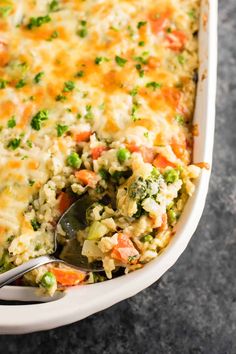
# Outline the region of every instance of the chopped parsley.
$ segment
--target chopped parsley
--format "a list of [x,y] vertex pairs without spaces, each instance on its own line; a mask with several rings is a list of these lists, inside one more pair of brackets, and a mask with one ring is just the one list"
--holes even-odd
[[58,11],[59,9],[59,2],[56,0],[52,0],[49,4],[49,5],[48,7],[50,12]]
[[138,119],[136,115],[138,108],[139,110],[140,104],[135,100],[133,100],[133,105],[131,111],[131,117],[133,121],[135,121],[139,119],[139,117]]
[[33,146],[31,141],[29,140],[27,140],[26,143],[29,148],[33,148],[31,147]]
[[58,31],[54,30],[56,31],[53,31],[49,38],[48,37],[47,41],[53,41],[51,40],[55,39],[59,37],[59,35]]
[[8,120],[7,125],[8,128],[14,128],[16,125],[15,117],[13,116],[12,118]]
[[57,136],[60,137],[67,131],[68,131],[68,126],[66,125],[62,125],[58,124],[57,127]]
[[129,256],[128,259],[129,264],[130,263],[137,259],[137,256]]
[[81,70],[79,71],[75,74],[75,77],[80,78],[84,77],[84,71]]
[[72,81],[68,81],[64,83],[63,93],[64,92],[69,92],[73,91],[73,90],[75,87],[75,83]]
[[56,96],[55,100],[61,102],[65,101],[67,98],[65,95],[62,95],[60,94]]
[[37,218],[35,218],[31,220],[31,224],[34,231],[36,231],[40,228],[41,224],[35,219]]
[[144,56],[140,56],[134,57],[134,60],[139,63],[135,65],[136,68],[139,73],[139,76],[142,78],[143,77],[145,72],[142,65],[146,65],[148,63],[148,59],[144,58],[150,53],[146,52],[143,52],[142,55]]
[[177,114],[175,117],[175,121],[176,120],[178,124],[183,125],[184,125],[185,121],[184,122],[184,118],[181,114]]
[[0,17],[3,17],[4,18],[8,16],[13,9],[14,8],[10,5],[5,5],[7,6],[0,6]]
[[142,67],[141,64],[136,64],[136,66],[135,66],[139,74],[139,75],[141,78],[145,76],[144,75],[145,72]]
[[44,16],[34,17],[31,17],[29,22],[27,26],[27,28],[31,30],[32,29],[36,27],[39,27],[51,21],[51,17],[48,15]]
[[6,80],[2,79],[0,79],[0,89],[2,89],[6,88],[7,82]]
[[142,47],[145,46],[145,42],[143,41],[141,41],[137,44]]
[[121,57],[117,56],[115,58],[116,63],[121,67],[125,67],[124,66],[127,62],[127,60]]
[[20,146],[21,140],[20,138],[13,138],[15,139],[11,139],[8,144],[7,147],[13,149],[11,150],[15,150]]
[[81,38],[85,38],[86,37],[88,33],[87,29],[86,25],[87,27],[87,21],[83,20],[80,21],[81,27],[77,32],[77,33]]
[[98,65],[102,63],[103,62],[107,62],[110,60],[104,57],[96,57],[95,60],[95,64]]
[[137,28],[139,29],[147,24],[147,21],[140,21],[139,23],[138,21]]
[[44,72],[40,72],[37,74],[36,75],[34,78],[35,83],[39,83],[40,82],[42,78],[45,74]]
[[31,127],[35,130],[39,131],[41,128],[41,123],[46,120],[48,119],[48,110],[42,110],[35,114],[36,115],[32,118],[31,123]]
[[87,105],[86,108],[86,112],[87,112],[84,117],[85,119],[89,120],[93,119],[94,116],[92,111],[92,107],[91,105]]
[[196,12],[193,8],[192,10],[188,12],[188,16],[191,18],[195,20],[197,17]]
[[133,98],[134,97],[138,94],[138,87],[133,88],[130,92],[130,94]]
[[130,25],[127,27],[128,33],[129,31],[129,36],[132,38],[133,37],[135,32],[134,31]]
[[149,61],[142,56],[138,56],[133,59],[141,64],[146,65],[148,62]]
[[154,92],[157,88],[161,88],[161,84],[157,82],[153,82],[155,81],[151,82],[150,82],[146,84],[147,89],[148,88],[152,88]]
[[180,53],[177,57],[179,63],[182,65],[185,63],[185,57],[181,54]]
[[18,89],[24,87],[26,84],[25,80],[21,79],[16,83],[15,87]]

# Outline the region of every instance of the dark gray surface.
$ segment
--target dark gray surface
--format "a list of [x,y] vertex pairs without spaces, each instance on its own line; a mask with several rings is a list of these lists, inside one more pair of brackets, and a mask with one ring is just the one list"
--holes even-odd
[[75,324],[46,332],[20,336],[1,336],[0,341],[0,353],[25,353],[59,353],[114,354],[118,353],[127,354],[133,353],[137,354],[200,353],[213,354],[236,353],[236,232],[235,228],[236,202],[236,166],[235,162],[236,142],[236,0],[220,0],[219,48],[219,76],[218,89],[214,165],[209,194],[205,210],[199,226],[187,250],[173,268],[157,283],[131,299],[124,301],[105,311]]

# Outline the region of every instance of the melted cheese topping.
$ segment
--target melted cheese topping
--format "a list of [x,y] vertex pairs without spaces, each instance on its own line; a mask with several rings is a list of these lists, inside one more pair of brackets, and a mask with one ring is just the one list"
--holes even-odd
[[75,147],[79,134],[90,131],[95,132],[100,141],[113,142],[119,144],[127,143],[150,148],[162,148],[163,155],[174,163],[187,166],[190,162],[192,141],[191,127],[195,90],[194,76],[197,69],[197,41],[196,37],[199,0],[104,0],[94,1],[62,0],[58,1],[38,0],[0,1],[0,182],[0,244],[4,249],[10,236],[19,236],[26,232],[33,233],[32,227],[24,216],[29,205],[45,184],[53,176],[67,174],[66,158]]

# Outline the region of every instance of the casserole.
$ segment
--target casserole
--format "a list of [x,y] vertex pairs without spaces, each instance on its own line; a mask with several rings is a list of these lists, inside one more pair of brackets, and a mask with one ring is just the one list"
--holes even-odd
[[[62,297],[49,303],[35,305],[11,307],[5,306],[0,308],[1,317],[0,328],[2,333],[20,333],[50,328],[76,321],[132,295],[148,286],[160,277],[177,259],[187,245],[199,221],[204,205],[209,179],[209,172],[203,171],[197,185],[195,194],[188,202],[177,226],[176,234],[168,246],[159,257],[137,272],[103,283],[95,284],[86,287],[69,289]],[[209,3],[203,1],[201,11],[201,29],[199,37],[200,45],[200,70],[197,99],[195,114],[195,123],[199,125],[200,135],[195,139],[194,156],[194,162],[204,161],[211,164],[212,155],[214,122],[214,102],[216,82],[216,5],[213,1]],[[32,295],[32,289],[12,287],[5,287],[0,293],[2,299],[13,299],[28,294],[28,300]]]

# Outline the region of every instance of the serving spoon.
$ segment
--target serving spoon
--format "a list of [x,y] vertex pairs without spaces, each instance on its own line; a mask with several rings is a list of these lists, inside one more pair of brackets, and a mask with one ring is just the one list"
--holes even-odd
[[[0,275],[0,288],[12,282],[22,276],[26,273],[40,266],[51,263],[62,263],[79,270],[86,271],[98,272],[103,270],[102,262],[97,261],[89,264],[87,257],[82,255],[82,245],[76,240],[77,232],[84,229],[88,226],[86,222],[86,212],[90,206],[95,202],[88,194],[86,194],[71,205],[64,213],[59,220],[54,235],[54,253],[51,255],[46,255],[31,259],[28,261]],[[60,228],[62,229],[65,236],[60,235]]]

